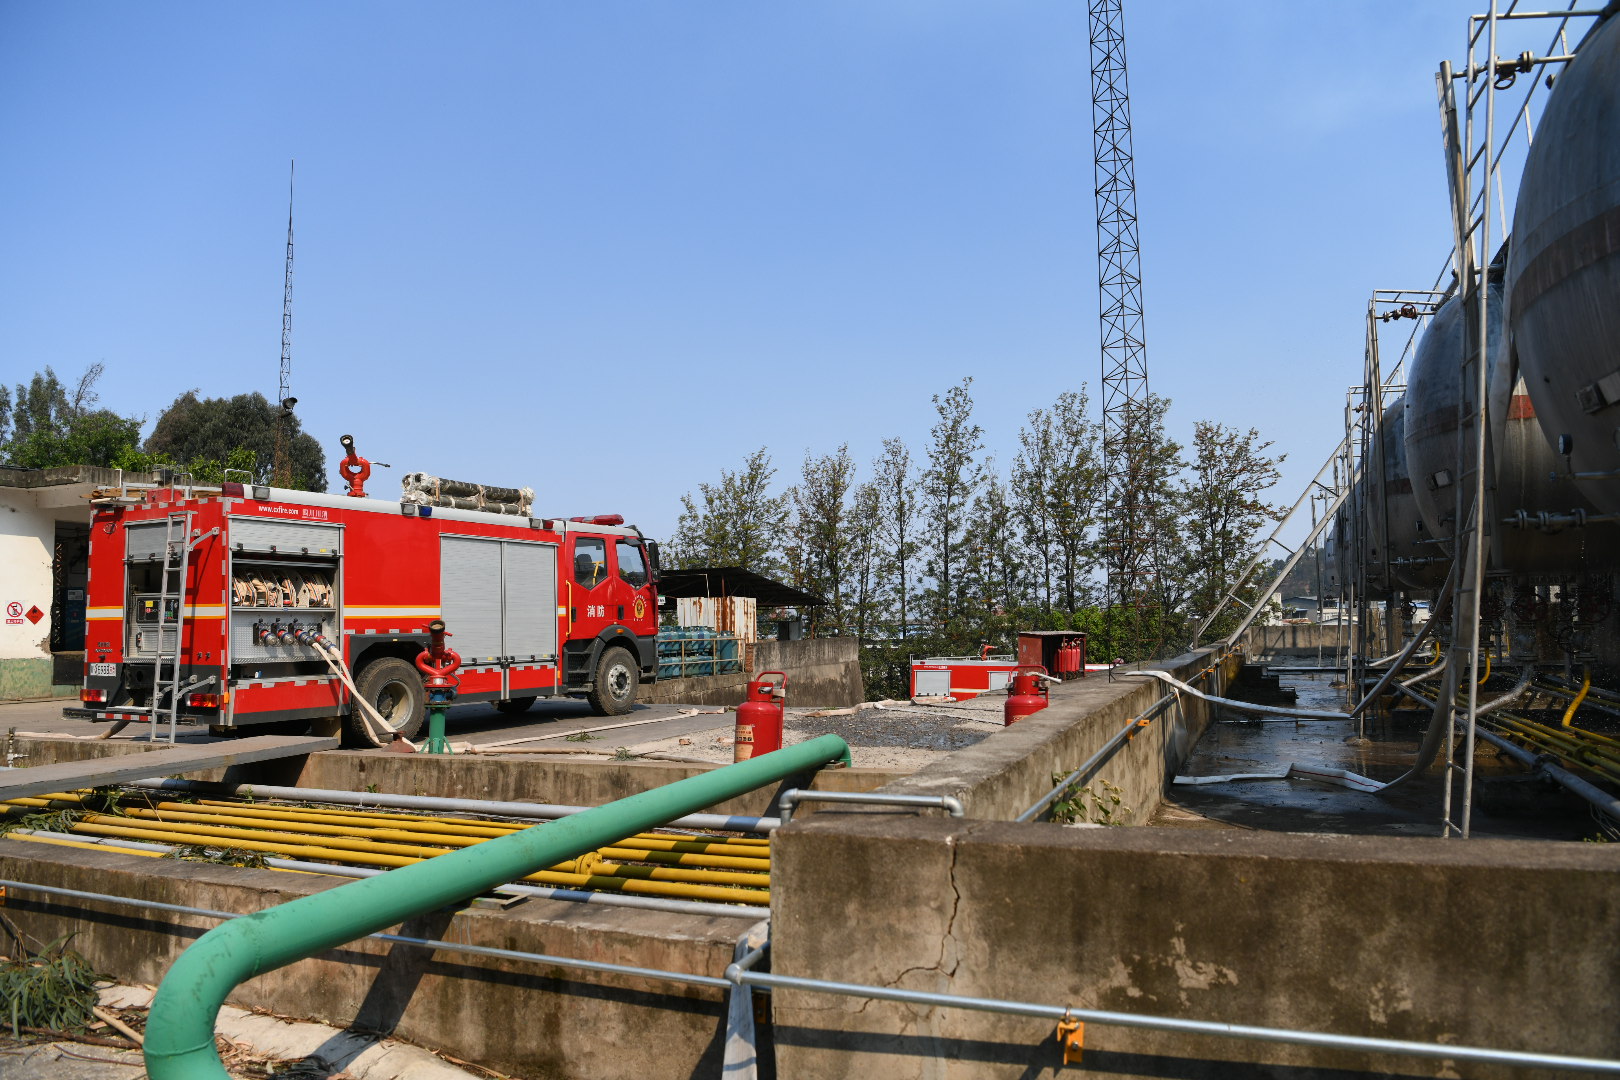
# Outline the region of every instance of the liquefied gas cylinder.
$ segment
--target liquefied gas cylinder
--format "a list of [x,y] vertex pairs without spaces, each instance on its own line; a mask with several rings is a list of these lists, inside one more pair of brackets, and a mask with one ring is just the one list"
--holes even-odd
[[737,710],[734,744],[734,762],[740,762],[757,755],[769,753],[781,749],[782,743],[786,675],[780,671],[762,672],[758,679],[749,682],[744,701]]
[[1047,670],[1041,665],[1020,665],[1013,677],[1004,708],[1004,726],[1009,726],[1029,715],[1046,708],[1049,702],[1046,684]]

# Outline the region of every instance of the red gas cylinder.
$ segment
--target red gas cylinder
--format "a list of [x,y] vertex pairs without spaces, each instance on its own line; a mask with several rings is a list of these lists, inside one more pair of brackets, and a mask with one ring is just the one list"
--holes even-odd
[[1004,709],[1004,725],[1008,726],[1047,707],[1049,701],[1045,678],[1047,674],[1045,667],[1038,665],[1020,665],[1012,679]]
[[782,671],[762,672],[758,679],[749,682],[744,702],[738,707],[734,743],[734,762],[741,762],[754,756],[772,752],[781,748],[783,735],[783,718],[786,676]]

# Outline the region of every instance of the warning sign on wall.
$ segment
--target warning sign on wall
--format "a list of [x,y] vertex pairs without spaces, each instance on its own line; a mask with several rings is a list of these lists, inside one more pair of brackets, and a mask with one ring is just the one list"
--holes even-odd
[[12,601],[6,605],[6,625],[21,625],[23,621],[23,609],[20,602]]

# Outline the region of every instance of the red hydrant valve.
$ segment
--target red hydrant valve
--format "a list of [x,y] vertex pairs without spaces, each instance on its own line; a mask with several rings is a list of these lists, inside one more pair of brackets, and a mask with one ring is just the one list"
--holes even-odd
[[443,701],[454,696],[454,690],[459,684],[459,678],[454,675],[461,663],[460,655],[445,644],[445,638],[451,636],[446,630],[443,620],[435,620],[429,624],[430,644],[415,658],[415,665],[426,678],[425,683],[430,701]]

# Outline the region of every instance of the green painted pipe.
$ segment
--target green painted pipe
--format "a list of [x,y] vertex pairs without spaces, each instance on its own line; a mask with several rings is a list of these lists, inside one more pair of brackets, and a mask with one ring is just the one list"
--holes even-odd
[[839,736],[827,735],[554,821],[225,922],[202,936],[178,958],[162,981],[151,1006],[145,1033],[144,1058],[150,1080],[230,1080],[215,1050],[214,1031],[217,1014],[229,993],[244,980],[380,931],[416,916],[465,901],[494,887],[763,786],[835,761],[850,764],[849,746]]

